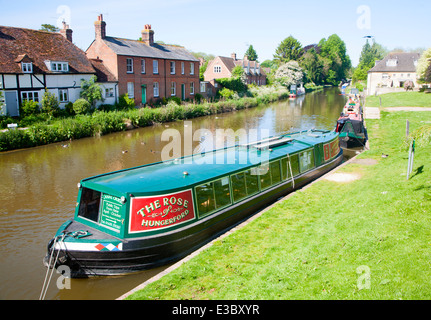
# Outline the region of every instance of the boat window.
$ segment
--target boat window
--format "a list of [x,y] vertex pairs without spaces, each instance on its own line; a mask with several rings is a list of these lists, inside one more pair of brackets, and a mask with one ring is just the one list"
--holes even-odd
[[213,188],[212,183],[207,183],[196,187],[196,191],[197,199],[199,214],[203,215],[212,211],[215,210],[215,202]]
[[272,162],[265,166],[261,166],[259,170],[260,176],[261,188],[262,190],[267,188],[280,182],[281,181],[280,162],[279,160]]
[[196,189],[197,198],[199,214],[204,215],[221,208],[231,204],[230,188],[229,183],[229,179],[230,178],[226,177],[221,179],[198,186]]
[[247,194],[249,196],[259,192],[258,177],[257,175],[253,174],[252,174],[251,170],[247,170],[245,173]]
[[87,188],[83,188],[81,192],[81,197],[80,199],[78,215],[93,221],[98,222],[101,193],[97,191]]
[[230,178],[226,177],[219,180],[213,182],[214,190],[216,201],[216,208],[218,209],[230,204],[231,204],[230,190],[229,185],[229,179]]
[[[290,164],[292,172],[292,173],[294,177],[298,175],[300,171],[299,170],[299,159],[298,154],[293,154],[295,155],[290,155]],[[290,172],[290,168],[288,168],[288,178],[291,178]]]
[[282,180],[286,180],[289,174],[290,177],[290,172],[288,174],[288,170],[289,171],[287,158],[283,158],[282,160],[281,158],[281,164],[282,176]]
[[314,156],[313,149],[311,149],[303,152],[299,154],[300,169],[301,173],[304,172],[305,172],[313,168],[314,166]]
[[245,172],[243,172],[231,176],[231,180],[233,197],[234,202],[236,202],[246,197],[247,195],[245,180]]

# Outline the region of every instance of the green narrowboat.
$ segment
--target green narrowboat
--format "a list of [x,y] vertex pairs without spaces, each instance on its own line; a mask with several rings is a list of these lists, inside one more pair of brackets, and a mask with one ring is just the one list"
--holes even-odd
[[239,223],[277,199],[313,180],[332,169],[342,162],[342,151],[339,146],[339,135],[333,131],[309,130],[270,138],[245,145],[240,145],[104,174],[81,180],[78,186],[79,190],[74,217],[64,223],[49,242],[44,264],[48,267],[68,266],[71,277],[86,277],[100,275],[120,275],[161,266],[180,259]]

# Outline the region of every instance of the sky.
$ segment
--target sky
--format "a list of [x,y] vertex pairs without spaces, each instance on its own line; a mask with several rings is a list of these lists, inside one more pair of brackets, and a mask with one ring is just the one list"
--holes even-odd
[[154,34],[155,40],[183,46],[190,51],[229,57],[234,52],[240,59],[251,44],[256,51],[260,62],[273,58],[276,49],[282,40],[292,35],[304,46],[317,43],[323,38],[327,39],[331,34],[336,34],[344,41],[353,66],[358,64],[361,50],[366,40],[363,36],[373,36],[376,42],[391,50],[395,48],[402,48],[406,50],[431,47],[431,37],[429,31],[429,15],[431,11],[431,1],[418,0],[414,1],[398,0],[350,1],[329,0],[323,1],[311,0],[305,1],[273,0],[98,0],[50,1],[46,0],[20,1],[19,5],[9,0],[0,0],[0,25],[36,29],[40,29],[41,24],[51,24],[59,27],[64,19],[73,31],[73,42],[80,48],[85,51],[94,39],[94,22],[99,14],[103,14],[107,35],[131,39],[138,39],[145,24],[151,24]]

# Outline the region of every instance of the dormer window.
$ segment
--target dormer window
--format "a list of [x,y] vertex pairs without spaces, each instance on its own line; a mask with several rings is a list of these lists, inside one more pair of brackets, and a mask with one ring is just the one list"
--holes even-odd
[[68,62],[54,61],[45,61],[45,63],[47,67],[50,71],[57,72],[67,72],[69,71],[69,67]]
[[396,59],[388,59],[386,63],[387,66],[389,67],[393,67],[397,66],[398,62],[398,60]]
[[32,67],[32,63],[30,62],[22,62],[21,65],[23,74],[24,73],[31,73],[33,72]]

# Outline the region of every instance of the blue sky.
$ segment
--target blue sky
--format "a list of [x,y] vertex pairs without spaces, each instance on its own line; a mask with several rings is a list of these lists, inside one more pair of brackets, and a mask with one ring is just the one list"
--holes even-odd
[[133,39],[138,39],[145,24],[151,24],[155,34],[155,41],[160,40],[170,44],[179,44],[191,51],[224,56],[229,56],[233,51],[242,58],[249,45],[253,45],[261,61],[272,58],[279,43],[291,34],[304,45],[316,43],[336,32],[345,43],[352,63],[356,67],[365,40],[362,36],[373,35],[376,41],[390,50],[399,47],[410,49],[431,47],[431,37],[429,33],[429,15],[431,11],[431,1],[382,0],[366,1],[346,1],[332,0],[320,1],[250,0],[246,1],[230,0],[100,0],[51,1],[45,0],[15,2],[0,0],[0,25],[39,29],[41,24],[46,23],[56,25],[64,19],[68,22],[73,30],[73,42],[82,49],[86,50],[94,38],[94,23],[99,13],[103,14],[107,27],[107,35]]

